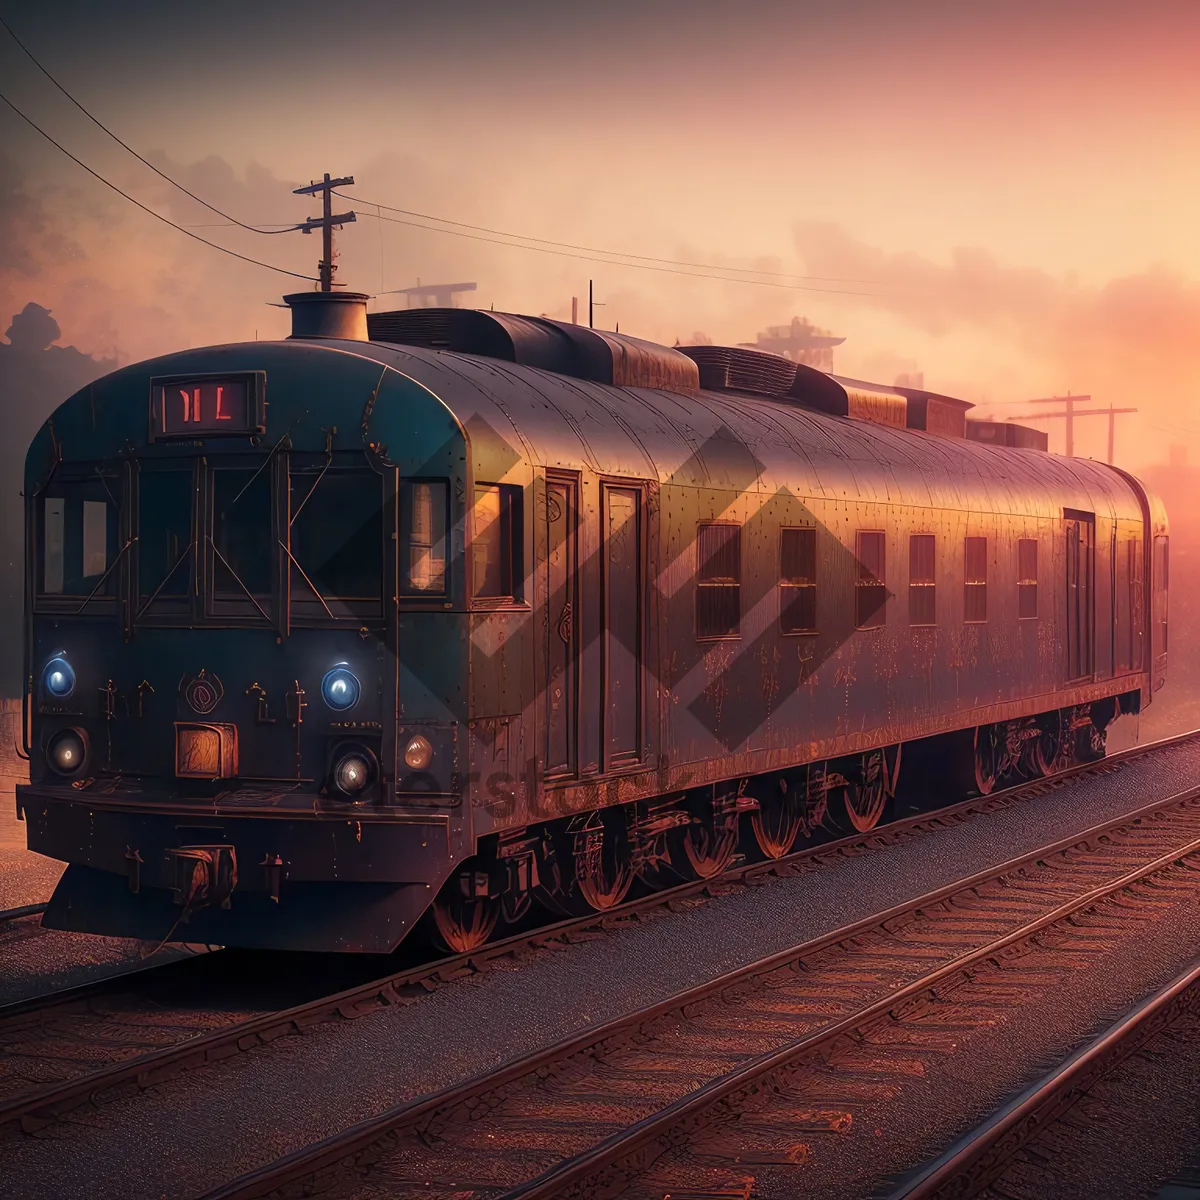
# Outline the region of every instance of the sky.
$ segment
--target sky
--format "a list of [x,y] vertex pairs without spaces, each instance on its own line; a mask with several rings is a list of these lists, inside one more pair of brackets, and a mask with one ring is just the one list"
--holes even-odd
[[[1178,4],[885,1],[692,3],[354,3],[72,3],[0,4],[0,14],[48,71],[90,112],[164,172],[247,224],[299,221],[317,208],[291,191],[324,172],[354,176],[356,222],[339,234],[339,281],[372,294],[372,309],[401,306],[388,290],[437,281],[477,280],[474,304],[563,317],[595,280],[597,323],[671,344],[698,335],[734,344],[799,314],[847,339],[835,358],[837,371],[884,382],[919,371],[928,385],[1007,416],[1027,397],[1088,393],[1097,404],[1138,407],[1118,428],[1118,463],[1137,469],[1185,443],[1200,462],[1200,235],[1196,199],[1200,189],[1200,5]],[[51,309],[68,344],[124,362],[187,346],[279,335],[289,327],[280,294],[313,284],[231,258],[161,224],[78,167],[0,103],[0,318],[34,301]],[[318,238],[240,231],[172,188],[89,123],[0,30],[0,92],[95,171],[151,209],[228,248],[303,276],[315,273]],[[514,233],[588,248],[571,257],[506,244]],[[1077,453],[1105,455],[1105,421],[1078,426]],[[662,270],[665,265],[591,250],[702,265]]]

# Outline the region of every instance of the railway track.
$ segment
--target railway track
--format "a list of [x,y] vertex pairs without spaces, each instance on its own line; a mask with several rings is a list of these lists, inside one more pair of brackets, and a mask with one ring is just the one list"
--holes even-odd
[[[778,860],[740,866],[712,879],[681,885],[628,903],[608,913],[559,922],[506,938],[474,951],[398,970],[387,969],[347,988],[284,1005],[240,998],[233,1004],[204,1001],[172,978],[193,969],[198,987],[207,987],[199,963],[173,963],[111,977],[86,986],[0,1008],[0,1126],[35,1132],[74,1108],[151,1087],[186,1071],[315,1027],[326,1021],[358,1017],[390,1005],[410,1002],[454,979],[484,970],[501,958],[544,951],[650,916],[657,910],[818,867],[823,861],[891,844],[1034,798],[1079,776],[1119,770],[1123,763],[1200,735],[1197,731],[1072,768],[1053,777],[940,809],[906,817],[874,830],[801,850]],[[1157,811],[1161,804],[1150,804],[1121,822]],[[228,972],[239,984],[245,983],[236,970]]]
[[[1030,1194],[1031,1185],[1045,1195],[1063,1195],[1063,1182],[1087,1175],[1088,1138],[1083,1136],[1092,1117],[1084,1112],[1065,1129],[1065,1120],[1102,1085],[1121,1072],[1123,1065],[1134,1055],[1177,1055],[1181,1044],[1191,1047],[1200,1043],[1200,965],[1199,961],[1137,1005],[1114,1024],[964,1136],[946,1152],[891,1193],[890,1200],[967,1200],[971,1197],[997,1194],[991,1189],[999,1183],[999,1196]],[[1098,1121],[1118,1115],[1122,1133],[1133,1133],[1127,1110],[1129,1099],[1115,1104],[1099,1105]],[[1194,1094],[1175,1100],[1194,1103]],[[1113,1190],[1127,1194],[1118,1183]]]
[[749,1197],[757,1170],[795,1169],[812,1154],[806,1135],[871,1136],[853,1125],[852,1109],[864,1095],[899,1091],[899,1079],[915,1070],[913,1050],[890,1055],[887,1047],[914,1036],[926,1048],[951,1049],[971,1024],[990,1024],[997,1009],[1021,1005],[1031,989],[1048,989],[1114,937],[1133,936],[1149,919],[1193,893],[1200,878],[1200,787],[1129,816],[1095,827],[738,970],[417,1102],[404,1104],[212,1191],[205,1200],[242,1200],[266,1196],[462,1196],[532,1200],[592,1196]]

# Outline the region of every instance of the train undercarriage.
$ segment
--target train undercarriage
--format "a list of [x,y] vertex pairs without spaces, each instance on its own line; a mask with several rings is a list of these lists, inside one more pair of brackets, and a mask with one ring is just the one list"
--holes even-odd
[[1140,696],[1135,692],[1084,705],[809,764],[767,774],[731,780],[672,795],[603,808],[493,836],[442,887],[429,914],[429,933],[442,948],[459,953],[478,948],[500,932],[539,917],[568,917],[611,909],[634,895],[717,876],[741,861],[775,861],[805,846],[871,830],[900,813],[930,810],[1001,788],[1041,779],[1104,756],[1108,726],[1122,713],[1137,712]]

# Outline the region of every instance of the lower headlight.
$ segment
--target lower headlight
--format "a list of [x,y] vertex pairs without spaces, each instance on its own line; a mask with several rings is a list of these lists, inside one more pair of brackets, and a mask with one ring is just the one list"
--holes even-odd
[[87,760],[88,750],[86,734],[81,730],[69,727],[54,734],[47,745],[46,754],[47,764],[57,773],[63,775],[71,775],[81,770]]
[[429,741],[423,735],[415,735],[409,739],[405,745],[403,757],[407,766],[414,771],[424,771],[430,764],[433,754],[433,749]]
[[364,746],[353,744],[338,749],[334,755],[329,780],[329,791],[336,796],[348,799],[361,799],[378,778],[378,761],[372,751]]

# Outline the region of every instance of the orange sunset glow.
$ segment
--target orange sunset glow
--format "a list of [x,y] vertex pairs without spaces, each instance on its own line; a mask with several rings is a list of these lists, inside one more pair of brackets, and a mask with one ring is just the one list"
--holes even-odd
[[[1166,444],[1200,437],[1193,331],[1200,316],[1200,237],[1194,217],[1200,115],[1192,56],[1200,15],[1184,5],[1048,5],[760,5],[756,7],[614,6],[588,13],[545,5],[450,5],[438,15],[401,6],[362,5],[330,40],[289,6],[256,5],[232,41],[216,7],[148,16],[135,5],[104,19],[86,5],[61,22],[30,11],[13,28],[89,110],[164,171],[249,224],[299,221],[316,210],[291,191],[326,169],[355,175],[357,223],[340,234],[339,282],[376,294],[373,309],[403,303],[383,293],[444,278],[478,281],[471,304],[566,317],[594,279],[597,322],[668,343],[697,334],[736,343],[799,315],[844,337],[836,369],[883,382],[922,372],[926,384],[1011,415],[1023,398],[1085,392],[1097,405],[1139,408],[1118,425],[1118,459],[1135,468],[1163,458]],[[303,282],[231,259],[158,223],[86,174],[6,109],[0,308],[11,314],[32,300],[52,310],[66,344],[123,362],[182,346],[284,333],[279,294]],[[313,238],[246,233],[179,195],[92,125],[9,42],[2,47],[6,95],[76,156],[148,206],[225,247],[309,275],[320,252]],[[1106,455],[1106,421],[1079,422],[1075,453]],[[1061,422],[1049,422],[1053,446],[1062,447]]]

